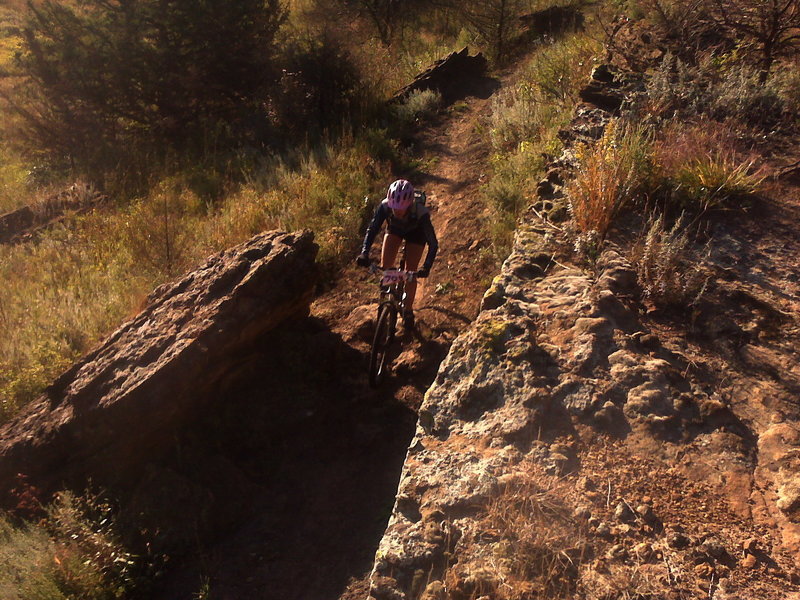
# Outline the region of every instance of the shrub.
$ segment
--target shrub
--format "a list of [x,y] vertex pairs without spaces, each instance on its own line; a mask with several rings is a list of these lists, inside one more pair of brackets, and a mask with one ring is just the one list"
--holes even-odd
[[572,107],[578,100],[578,92],[585,83],[602,48],[596,40],[587,35],[576,34],[557,40],[544,40],[525,68],[525,79],[533,84],[540,92],[539,101],[548,104],[555,103]]
[[564,112],[543,99],[534,86],[524,81],[516,86],[500,90],[492,100],[492,114],[490,124],[490,132],[492,143],[496,151],[504,152],[514,151],[522,143],[537,142],[545,138],[564,121]]
[[407,128],[426,120],[433,118],[443,106],[442,96],[439,91],[427,90],[416,90],[412,92],[401,103],[394,105],[394,113],[403,128]]
[[658,68],[646,82],[646,92],[639,105],[648,113],[668,118],[693,118],[700,116],[721,121],[731,121],[748,126],[756,126],[767,129],[775,126],[791,114],[790,107],[782,88],[783,78],[776,78],[764,84],[759,83],[759,73],[748,65],[727,61],[723,58],[706,57],[693,67],[672,56],[667,56]]
[[483,199],[492,216],[489,229],[497,258],[503,260],[511,249],[517,221],[528,204],[530,198],[534,191],[536,181],[543,171],[544,163],[540,143],[522,142],[514,153],[505,154],[495,154],[492,159],[492,176],[482,190]]
[[377,102],[372,96],[373,92],[362,78],[349,52],[332,37],[315,37],[307,35],[298,35],[297,39],[291,39],[282,50],[281,66],[282,72],[277,84],[277,93],[271,94],[270,111],[274,123],[278,125],[290,144],[299,140],[310,142],[320,139],[326,131],[337,130],[346,124],[365,118]]
[[622,126],[616,121],[610,121],[606,127],[603,137],[592,146],[586,145],[580,147],[576,153],[578,161],[578,171],[576,177],[567,186],[569,209],[574,219],[577,230],[584,235],[594,232],[590,237],[596,237],[595,243],[601,245],[617,213],[638,194],[648,190],[652,178],[653,166],[650,136],[642,126]]
[[133,11],[128,2],[67,3],[47,0],[30,4],[23,30],[24,46],[20,63],[31,84],[25,94],[4,95],[26,124],[23,130],[34,150],[43,150],[56,160],[68,159],[80,167],[106,170],[119,167],[118,161],[138,146],[143,152],[159,155],[165,146],[205,150],[219,145],[222,140],[238,143],[253,130],[252,116],[264,118],[262,106],[266,89],[275,78],[274,53],[276,32],[285,18],[278,0],[212,0],[207,2],[142,0]]
[[658,306],[667,307],[687,307],[696,303],[705,291],[709,277],[702,264],[708,254],[695,255],[685,216],[681,216],[668,230],[664,224],[663,216],[649,219],[647,229],[634,244],[631,251],[631,260],[638,274],[638,279],[644,298]]
[[65,600],[69,598],[79,598],[87,600],[109,600],[127,597],[132,588],[133,557],[125,550],[115,533],[110,507],[94,496],[78,497],[69,492],[62,492],[46,511],[45,518],[37,524],[28,523],[14,524],[8,517],[0,516],[0,596],[8,600],[36,598],[43,600]]

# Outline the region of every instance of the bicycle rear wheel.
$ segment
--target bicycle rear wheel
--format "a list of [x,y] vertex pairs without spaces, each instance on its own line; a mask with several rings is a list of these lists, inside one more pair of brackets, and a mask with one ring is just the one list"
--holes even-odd
[[388,352],[394,337],[397,315],[395,309],[389,304],[385,304],[380,306],[372,345],[370,354],[369,371],[369,383],[371,387],[375,388],[379,386],[383,380],[388,366],[387,361]]

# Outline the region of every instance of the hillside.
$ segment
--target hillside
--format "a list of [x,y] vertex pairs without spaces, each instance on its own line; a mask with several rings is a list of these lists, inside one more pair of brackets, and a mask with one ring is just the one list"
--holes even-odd
[[[11,598],[214,598],[282,600],[439,600],[800,598],[800,489],[797,479],[800,420],[800,233],[800,143],[796,32],[800,7],[789,1],[771,55],[758,35],[736,25],[736,4],[646,4],[593,11],[585,6],[476,5],[416,7],[405,15],[369,10],[382,4],[296,2],[286,14],[255,2],[256,22],[227,12],[221,31],[245,25],[260,45],[238,44],[201,86],[199,72],[165,65],[199,109],[192,119],[149,73],[116,74],[110,110],[125,107],[125,116],[101,114],[104,130],[89,130],[95,98],[70,98],[38,116],[97,148],[76,150],[66,172],[63,149],[40,131],[32,138],[19,112],[1,130],[3,205],[12,211],[0,217],[1,321],[10,334],[0,345],[0,481],[0,596]],[[442,250],[418,297],[414,330],[401,329],[388,382],[375,391],[367,385],[366,362],[377,305],[376,279],[352,263],[364,225],[389,181],[406,176],[425,191]],[[86,36],[79,52],[89,62],[97,35],[124,22],[144,32],[128,51],[147,51],[153,20],[109,21],[78,11],[69,23]],[[397,94],[398,84],[467,36],[489,55],[455,70],[443,63]],[[11,107],[31,65],[36,52],[16,63],[5,52],[0,90]],[[215,97],[229,69],[275,60],[247,85]],[[216,4],[208,4],[182,44],[202,55]],[[181,25],[192,7],[148,3],[145,9]],[[4,16],[4,49],[22,44],[16,21]],[[326,27],[332,7],[350,23],[339,33]],[[74,74],[71,58],[55,53],[50,68]],[[105,89],[63,84],[64,95]],[[175,51],[168,38],[148,59]],[[79,168],[94,184],[68,183]],[[46,5],[43,34],[59,7]],[[44,111],[47,95],[24,97]],[[31,155],[40,167],[19,179]],[[153,101],[128,105],[139,89]],[[76,130],[58,112],[84,119]],[[508,7],[516,26],[503,30]],[[143,156],[159,164],[146,174]]]

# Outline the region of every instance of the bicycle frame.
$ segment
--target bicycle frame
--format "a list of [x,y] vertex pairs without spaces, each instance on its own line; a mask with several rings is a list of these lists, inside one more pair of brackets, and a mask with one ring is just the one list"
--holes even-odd
[[370,353],[369,376],[369,382],[372,387],[378,387],[383,380],[391,359],[389,358],[390,348],[395,338],[395,328],[398,314],[403,314],[405,307],[405,283],[414,279],[416,273],[403,270],[404,261],[401,261],[401,269],[381,269],[374,263],[370,265],[370,271],[374,274],[381,273],[380,295],[375,332]]

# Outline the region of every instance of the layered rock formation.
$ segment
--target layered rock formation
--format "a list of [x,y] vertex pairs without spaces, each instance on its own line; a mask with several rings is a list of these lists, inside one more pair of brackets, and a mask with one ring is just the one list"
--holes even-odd
[[[634,270],[620,247],[607,246],[591,268],[567,265],[546,218],[563,196],[561,184],[571,162],[569,149],[541,185],[538,207],[518,230],[512,252],[484,298],[483,309],[475,323],[455,341],[420,409],[417,431],[409,449],[392,516],[375,558],[370,596],[371,600],[443,600],[551,597],[648,597],[782,598],[800,582],[800,493],[796,480],[800,417],[796,402],[797,385],[798,289],[778,294],[766,268],[761,277],[733,276],[724,263],[756,265],[743,246],[720,241],[713,266],[728,275],[715,289],[712,302],[694,310],[682,333],[644,310]],[[608,114],[584,107],[579,110],[570,136],[590,140],[601,136]],[[606,93],[598,76],[596,93]]]
[[83,213],[106,201],[107,197],[86,184],[75,183],[69,188],[45,200],[39,206],[25,206],[0,216],[0,244],[13,243],[32,235],[41,229],[61,219],[68,212]]
[[488,65],[487,59],[481,54],[470,56],[467,46],[460,51],[452,53],[442,59],[437,61],[414,79],[414,81],[395,94],[393,101],[397,102],[405,99],[413,92],[432,90],[441,93],[443,102],[448,105],[464,97],[469,93],[475,93],[475,89],[485,78],[489,81],[491,89],[497,83],[485,77]]
[[264,233],[233,249],[211,257],[203,266],[174,283],[164,285],[153,292],[141,313],[120,327],[98,347],[57,379],[42,397],[0,431],[0,481],[6,482],[5,489],[18,473],[24,473],[34,485],[50,492],[64,485],[84,485],[87,480],[109,485],[135,479],[131,474],[172,441],[176,430],[188,417],[204,410],[215,389],[236,373],[236,366],[249,347],[287,318],[307,313],[316,282],[315,258],[317,249],[310,231],[295,233]]

